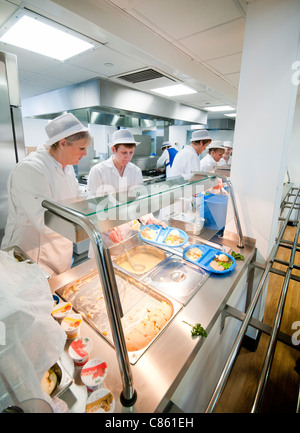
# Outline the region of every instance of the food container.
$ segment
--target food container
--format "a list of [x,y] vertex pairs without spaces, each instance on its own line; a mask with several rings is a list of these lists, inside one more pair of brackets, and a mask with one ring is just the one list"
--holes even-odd
[[115,263],[123,270],[132,274],[144,274],[148,272],[154,268],[166,258],[166,253],[158,248],[153,247],[149,245],[144,245],[142,246],[138,246],[127,251],[131,259],[134,264],[142,264],[146,267],[141,271],[137,271],[131,267],[127,257],[126,253],[122,254],[116,259]]
[[95,391],[100,388],[107,374],[107,366],[106,362],[100,359],[95,358],[87,362],[81,371],[81,378],[82,382],[86,385],[87,389],[91,392]]
[[69,355],[73,360],[75,365],[78,366],[83,366],[89,361],[90,353],[92,349],[92,342],[89,338],[85,337],[77,337],[71,344],[69,347],[68,351]]
[[189,264],[183,259],[170,257],[159,269],[152,272],[148,279],[149,279],[149,283],[157,289],[180,302],[186,305],[191,298],[202,285],[207,277],[208,276],[205,271],[195,265]]
[[165,228],[159,225],[152,224],[143,226],[140,230],[139,236],[143,241],[166,247],[180,247],[184,245],[188,240],[188,235],[183,230],[172,227],[167,227]]
[[90,395],[87,400],[86,407],[86,413],[110,413],[114,412],[115,404],[115,400],[113,394],[108,390],[104,388],[99,388],[101,389],[97,390]]
[[55,319],[59,321],[59,322],[71,312],[72,308],[71,303],[69,302],[61,302],[56,306],[54,307],[52,311],[52,315]]
[[66,332],[67,336],[68,339],[72,339],[77,337],[80,326],[82,322],[82,318],[80,314],[72,313],[71,313],[62,320],[61,325],[65,332]]

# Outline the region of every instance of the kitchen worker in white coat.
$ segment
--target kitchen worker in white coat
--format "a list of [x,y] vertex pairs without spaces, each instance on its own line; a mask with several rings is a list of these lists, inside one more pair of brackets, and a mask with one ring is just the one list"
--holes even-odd
[[176,155],[178,152],[178,150],[174,144],[173,147],[169,141],[164,141],[161,147],[161,148],[163,152],[157,161],[156,165],[156,169],[164,171],[167,179],[168,178],[170,174],[170,170],[173,164],[174,159]]
[[[99,163],[91,168],[88,178],[87,188],[89,192],[96,196],[102,196],[106,194],[111,195],[113,200],[114,194],[122,192],[127,193],[132,188],[143,185],[143,179],[141,169],[131,162],[136,147],[140,142],[135,141],[132,132],[126,129],[121,129],[113,133],[112,140],[109,144],[112,150],[113,154],[109,159]],[[109,232],[109,238],[114,242],[120,242],[131,234],[132,224],[124,224],[117,227]],[[153,216],[149,215],[144,223],[150,224],[159,222]],[[110,243],[102,232],[103,239],[106,244]],[[90,247],[89,256],[92,257],[93,253]]]
[[223,144],[225,151],[222,158],[220,160],[218,164],[218,166],[229,165],[231,165],[232,155],[231,157],[233,145],[232,147],[232,141],[224,141]]
[[41,206],[44,199],[56,202],[68,199],[78,199],[81,192],[75,174],[73,165],[77,165],[80,159],[86,155],[86,149],[91,143],[91,139],[87,129],[78,120],[72,113],[66,113],[54,119],[47,124],[45,129],[49,139],[43,147],[31,153],[18,163],[10,175],[8,181],[8,192],[9,198],[8,217],[1,249],[16,245],[24,251],[51,276],[62,273],[70,268],[73,254],[73,243],[69,240],[53,231],[44,224],[44,213],[46,209]]
[[212,141],[211,136],[210,138],[207,130],[203,129],[204,130],[197,130],[192,133],[191,141],[190,146],[186,146],[177,153],[174,159],[173,164],[170,171],[170,177],[181,176],[187,179],[192,178],[192,171],[200,171],[200,160],[199,155],[205,150],[207,145]]
[[219,161],[220,161],[225,151],[225,149],[222,141],[212,141],[207,148],[208,152],[208,153],[200,162],[200,171],[203,172],[213,172],[217,166]]

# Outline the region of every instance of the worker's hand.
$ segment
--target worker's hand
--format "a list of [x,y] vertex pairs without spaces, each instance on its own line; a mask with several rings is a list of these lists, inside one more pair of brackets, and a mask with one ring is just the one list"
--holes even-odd
[[109,238],[115,243],[119,243],[124,240],[123,239],[121,231],[119,227],[115,227],[109,231]]
[[147,226],[149,224],[161,225],[164,229],[165,227],[166,229],[167,225],[164,221],[161,221],[153,217],[150,217],[147,222]]

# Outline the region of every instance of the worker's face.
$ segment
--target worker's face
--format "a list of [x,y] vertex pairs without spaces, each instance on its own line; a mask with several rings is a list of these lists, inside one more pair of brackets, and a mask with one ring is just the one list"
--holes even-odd
[[229,157],[231,155],[232,149],[228,147],[225,147],[225,149],[224,156],[228,156]]
[[197,154],[199,155],[206,150],[207,145],[210,144],[210,140],[202,140],[198,141],[192,142],[194,148]]
[[87,147],[91,146],[90,145],[90,140],[88,140],[84,138],[76,141],[67,143],[67,139],[61,140],[61,144],[63,147],[63,155],[64,161],[66,165],[77,165],[84,155],[85,156],[87,153]]
[[222,158],[224,154],[224,150],[220,149],[215,150],[217,151],[213,151],[212,150],[211,155],[217,163],[218,162],[219,162],[221,158]]
[[117,149],[113,146],[112,148],[112,152],[114,153],[115,158],[118,162],[121,165],[126,166],[131,160],[134,154],[135,150],[135,145],[134,147],[130,147],[123,144],[120,144]]

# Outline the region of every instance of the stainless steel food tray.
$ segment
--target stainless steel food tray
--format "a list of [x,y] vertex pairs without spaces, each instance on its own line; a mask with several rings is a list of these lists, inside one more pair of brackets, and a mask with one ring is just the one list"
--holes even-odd
[[170,258],[163,262],[159,268],[155,270],[143,280],[145,284],[147,284],[162,292],[169,297],[173,298],[186,305],[203,284],[208,277],[208,274],[202,269],[197,266],[187,262],[183,259],[173,256],[170,257]]
[[[167,323],[148,345],[141,350],[134,352],[129,352],[130,363],[134,364],[163,331],[164,329],[182,307],[182,304],[162,293],[154,291],[152,288],[115,268],[116,279],[120,300],[124,315],[122,319],[124,334],[132,328],[136,323],[142,320],[149,310],[153,309],[163,301],[167,302],[172,308],[172,315]],[[97,271],[94,271],[79,279],[56,290],[56,293],[64,300],[71,302],[73,309],[77,312],[82,314],[84,320],[100,335],[110,344],[114,346],[103,294]]]
[[127,274],[140,278],[157,268],[170,254],[162,250],[152,246],[143,244],[145,245],[139,245],[127,250],[130,258],[132,259],[133,263],[135,263],[135,257],[139,254],[147,254],[155,256],[159,261],[159,263],[150,267],[145,268],[144,272],[137,272],[133,269],[130,270],[123,267],[122,265],[128,261],[126,253],[119,255],[113,262],[114,266],[118,267],[118,269]]

